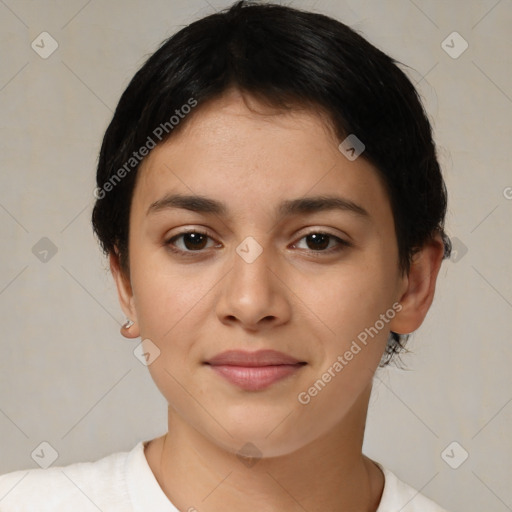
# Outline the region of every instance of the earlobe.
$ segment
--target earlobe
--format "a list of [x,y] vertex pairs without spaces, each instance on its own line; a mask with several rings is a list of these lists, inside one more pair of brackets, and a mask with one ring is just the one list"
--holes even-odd
[[109,256],[110,269],[115,282],[118,294],[118,300],[123,311],[127,318],[127,322],[123,324],[120,330],[121,334],[127,338],[136,338],[140,336],[136,311],[134,305],[132,289],[129,276],[127,276],[121,267],[120,263],[119,254],[117,250],[110,253]]
[[134,338],[138,338],[140,335],[139,329],[137,323],[131,320],[132,319],[127,319],[127,320],[121,327],[120,331],[123,336],[130,339]]
[[436,281],[444,255],[444,247],[443,242],[440,236],[436,236],[424,244],[424,246],[414,255],[408,275],[405,279],[405,288],[399,300],[402,308],[390,324],[391,331],[401,334],[408,334],[413,332],[418,329],[423,322],[433,301],[435,290]]

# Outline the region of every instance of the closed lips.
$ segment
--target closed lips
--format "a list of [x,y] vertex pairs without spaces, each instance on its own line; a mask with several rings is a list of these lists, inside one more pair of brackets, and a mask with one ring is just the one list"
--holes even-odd
[[261,350],[256,352],[236,351],[227,351],[216,356],[205,363],[211,367],[214,372],[222,377],[232,385],[249,392],[261,391],[299,371],[306,363],[286,354],[272,350]]
[[306,363],[286,354],[272,350],[263,350],[252,352],[234,350],[230,350],[217,355],[204,363],[213,366],[229,366],[254,367],[288,365],[304,365]]

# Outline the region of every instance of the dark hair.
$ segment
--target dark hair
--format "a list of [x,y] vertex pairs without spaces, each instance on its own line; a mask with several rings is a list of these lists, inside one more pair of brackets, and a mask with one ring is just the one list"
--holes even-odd
[[[118,252],[123,270],[128,271],[128,239],[130,206],[139,165],[147,151],[177,132],[205,101],[216,99],[232,87],[278,109],[309,108],[325,114],[340,142],[353,133],[366,146],[362,156],[377,167],[387,188],[395,223],[401,272],[409,272],[412,257],[431,237],[440,232],[445,246],[444,258],[450,256],[451,244],[443,229],[447,203],[447,194],[437,158],[430,125],[417,91],[394,59],[379,50],[348,26],[327,16],[274,4],[252,4],[242,0],[235,3],[230,8],[195,21],[163,42],[135,75],[122,95],[104,137],[99,156],[97,175],[96,201],[92,216],[93,226],[105,253]],[[396,353],[404,349],[408,336],[391,332],[381,366],[386,365]]]

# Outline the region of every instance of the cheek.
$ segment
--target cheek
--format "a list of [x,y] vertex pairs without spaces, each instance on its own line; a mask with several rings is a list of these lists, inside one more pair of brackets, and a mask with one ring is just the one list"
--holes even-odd
[[[365,389],[371,384],[374,373],[380,361],[387,342],[390,321],[396,312],[392,309],[391,284],[384,271],[379,267],[354,266],[348,271],[339,272],[336,280],[331,279],[329,287],[322,292],[308,296],[308,302],[317,314],[324,326],[321,338],[323,353],[322,358],[313,370],[295,398],[301,405],[301,417],[305,422],[314,417],[322,417],[324,426],[333,425],[340,421]],[[385,316],[389,322],[382,320],[381,314]]]
[[371,264],[363,262],[340,268],[320,278],[312,276],[307,284],[303,281],[296,283],[296,289],[301,289],[301,298],[315,314],[323,331],[335,338],[342,344],[356,336],[364,329],[373,325],[386,310],[392,306],[393,298],[394,282],[391,275],[382,265],[378,266],[375,261]]
[[[310,385],[322,378],[324,372],[331,371],[324,378],[329,381],[324,390],[319,382],[321,390],[318,394],[318,400],[311,397],[312,410],[319,412],[322,407],[328,407],[329,402],[338,403],[341,408],[348,406],[350,400],[358,396],[370,382],[385,349],[389,335],[390,323],[396,313],[393,307],[394,274],[377,258],[372,258],[364,262],[342,268],[328,280],[329,285],[308,296],[308,302],[321,320],[323,352],[322,359]],[[312,393],[318,392],[312,388]]]
[[170,340],[178,340],[176,334],[184,329],[190,317],[197,313],[197,308],[206,292],[196,281],[184,279],[181,275],[152,272],[149,268],[133,278],[135,304],[142,336],[154,339],[156,343],[166,343]]
[[149,248],[135,248],[131,254],[131,276],[134,300],[139,325],[141,332],[141,337],[150,339],[158,345],[162,345],[171,339],[177,340],[175,333],[182,328],[183,321],[190,315],[205,293],[204,287],[199,284],[197,279],[192,279],[177,266],[169,263],[164,251],[160,248]]
[[174,408],[179,411],[191,408],[180,384],[186,381],[187,375],[194,369],[192,363],[197,360],[197,343],[206,335],[201,331],[207,309],[208,291],[212,286],[207,279],[194,279],[174,269],[169,265],[155,265],[156,261],[146,257],[144,265],[132,265],[132,283],[141,339],[149,339],[158,349],[158,355],[148,367],[151,376],[161,393]]

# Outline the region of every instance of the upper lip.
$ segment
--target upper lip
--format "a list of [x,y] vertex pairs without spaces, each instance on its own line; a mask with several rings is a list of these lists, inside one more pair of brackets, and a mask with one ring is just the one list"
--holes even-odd
[[253,367],[300,364],[306,364],[289,355],[273,350],[261,350],[253,352],[234,350],[230,350],[221,353],[206,361],[206,363],[214,366],[227,365],[234,366]]

